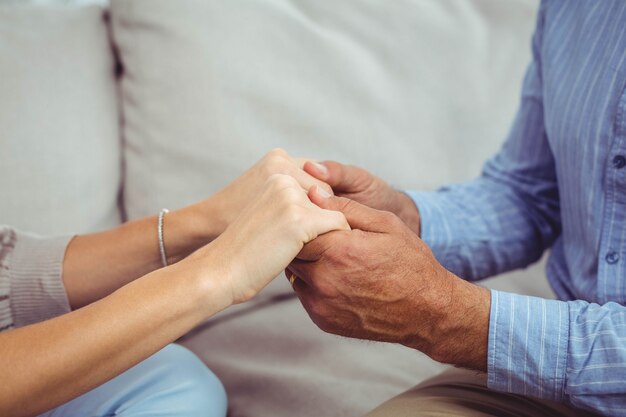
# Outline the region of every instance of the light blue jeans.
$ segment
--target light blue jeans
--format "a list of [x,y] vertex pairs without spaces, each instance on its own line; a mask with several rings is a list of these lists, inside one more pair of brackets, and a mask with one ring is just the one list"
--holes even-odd
[[180,417],[226,417],[227,402],[225,391],[220,381],[195,355],[183,347],[176,345],[169,345],[162,350],[115,378],[95,389],[63,405],[41,415],[47,417],[108,417],[112,416],[129,417],[151,417],[155,416]]

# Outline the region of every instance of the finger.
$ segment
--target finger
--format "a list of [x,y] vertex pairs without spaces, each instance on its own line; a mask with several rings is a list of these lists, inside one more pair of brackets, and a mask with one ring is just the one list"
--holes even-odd
[[332,189],[330,185],[312,176],[308,173],[299,168],[294,170],[294,172],[290,173],[299,183],[304,190],[308,190],[314,186],[318,186],[325,190],[328,194],[334,194]]
[[308,195],[311,201],[323,209],[342,212],[347,220],[349,225],[354,229],[359,229],[364,231],[379,232],[388,232],[391,225],[390,220],[394,215],[388,212],[373,209],[357,202],[343,197],[331,196],[325,194],[315,187],[309,190]]
[[289,282],[291,277],[291,276],[296,274],[288,267],[287,267],[284,272],[285,276],[286,277]]
[[310,291],[310,289],[306,283],[302,280],[298,278],[296,278],[294,282],[292,287],[298,298],[302,300]]
[[309,161],[305,161],[302,167],[303,170],[312,176],[322,181],[326,181],[329,176],[329,171],[327,167],[321,162]]
[[287,268],[289,271],[289,279],[293,275],[308,285],[313,284],[308,280],[312,273],[312,269],[314,268],[313,262],[306,261],[298,259],[294,259]]
[[347,232],[334,231],[329,233],[324,234],[304,245],[296,257],[296,259],[307,261],[317,261],[323,256],[325,252],[337,244],[337,239],[343,239],[343,236],[337,236],[338,234],[349,233]]
[[301,169],[303,169],[304,165],[308,162],[313,162],[313,160],[309,158],[293,157],[291,161]]
[[308,190],[312,186],[316,185],[320,186],[330,193],[333,194],[332,188],[324,182],[312,176],[304,171],[303,167],[306,162],[311,161],[311,159],[305,158],[298,158],[290,156],[284,149],[276,148],[269,152],[267,155],[273,156],[283,162],[287,162],[287,167],[281,164],[282,169],[281,172],[285,174],[290,175],[296,179],[304,190]]
[[293,275],[295,279],[291,285],[294,291],[299,298],[306,293],[311,291],[306,281],[299,276],[297,272],[295,272],[289,268],[284,271],[289,282]]
[[[309,210],[309,214],[304,220],[305,224],[310,232],[312,232],[309,239],[306,243],[325,233],[335,230],[349,230],[351,229],[343,213],[337,210],[329,210],[323,208],[311,201],[306,192],[305,191],[303,202],[305,207]],[[317,186],[311,187],[318,193],[326,198],[331,196],[327,191]]]
[[310,201],[306,202],[312,206],[309,214],[303,221],[305,229],[308,231],[308,235],[304,242],[306,244],[332,231],[344,230],[345,231],[350,230],[350,227],[346,218],[343,213],[337,211],[322,209],[313,205]]
[[309,283],[307,279],[308,276],[306,266],[305,268],[306,261],[294,260],[289,265],[285,270],[285,275],[288,281],[291,285],[291,276],[295,277],[294,283],[299,280],[303,281],[308,285]]
[[330,185],[336,192],[350,192],[354,191],[355,187],[359,180],[365,175],[370,175],[360,168],[331,161],[316,162],[308,161],[303,166],[303,170],[312,176]]

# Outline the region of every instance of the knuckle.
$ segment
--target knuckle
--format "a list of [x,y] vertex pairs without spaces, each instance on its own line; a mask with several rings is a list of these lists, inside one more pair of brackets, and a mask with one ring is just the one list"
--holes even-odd
[[348,245],[350,246],[345,246],[341,248],[342,255],[341,259],[346,263],[359,264],[363,261],[361,254],[357,247],[352,245]]
[[294,224],[299,224],[303,217],[301,211],[298,207],[293,205],[289,205],[285,211],[284,214],[285,217],[288,222]]
[[391,228],[397,230],[406,228],[406,224],[404,222],[401,218],[394,214],[393,215],[393,219],[391,222]]
[[324,312],[325,312],[322,304],[317,300],[313,300],[313,301],[309,303],[309,312],[314,316],[319,318],[324,316]]
[[332,322],[328,317],[324,316],[321,316],[317,318],[314,322],[318,327],[318,328],[326,333],[333,334],[335,334],[334,327]]
[[324,298],[333,298],[338,294],[337,290],[334,285],[326,283],[319,283],[317,286],[317,290],[320,295]]
[[307,311],[312,321],[322,330],[327,331],[328,325],[329,324],[325,314],[326,310],[322,303],[316,300],[308,301]]
[[270,175],[278,173],[282,173],[283,167],[283,162],[273,157],[269,157],[266,161],[263,166],[264,173],[267,175]]
[[338,229],[342,228],[347,227],[347,220],[343,214],[344,213],[333,211],[326,211],[321,214],[327,218],[329,222],[331,222],[334,227]]
[[266,175],[270,175],[274,173],[283,173],[287,171],[289,165],[289,161],[287,153],[283,150],[278,148],[271,151],[265,155],[262,166],[263,171]]
[[337,268],[343,269],[346,268],[351,269],[357,267],[357,268],[362,267],[364,261],[367,257],[367,253],[363,252],[362,248],[363,246],[358,243],[362,240],[360,236],[363,232],[356,230],[351,233],[359,238],[358,239],[338,243],[333,249],[331,253],[326,254],[329,261]]
[[282,185],[281,194],[281,198],[284,203],[289,207],[294,208],[300,208],[298,204],[302,201],[304,195],[300,190],[295,187],[293,183],[290,179],[286,179]]
[[401,220],[394,214],[390,212],[386,211],[381,211],[376,217],[373,221],[374,224],[379,227],[386,230],[393,229],[397,228]]
[[305,211],[300,207],[287,201],[283,210],[282,217],[285,222],[292,228],[296,230],[302,230],[302,224],[307,218]]
[[394,226],[398,224],[397,222],[399,219],[396,215],[391,212],[385,211],[381,213],[381,220],[382,222],[391,226]]
[[346,212],[348,212],[354,209],[357,203],[353,200],[343,197],[338,197],[337,201],[339,210]]
[[278,185],[281,180],[279,175],[277,174],[273,174],[268,177],[265,183],[265,188],[274,191],[278,188]]
[[315,317],[311,317],[312,320],[317,327],[321,330],[327,333],[329,333],[329,327],[327,321],[323,318]]
[[292,179],[288,176],[283,174],[273,173],[268,178],[267,182],[276,190],[289,188],[292,184]]
[[271,157],[285,157],[288,155],[286,151],[283,149],[279,147],[277,147],[270,150],[267,155]]

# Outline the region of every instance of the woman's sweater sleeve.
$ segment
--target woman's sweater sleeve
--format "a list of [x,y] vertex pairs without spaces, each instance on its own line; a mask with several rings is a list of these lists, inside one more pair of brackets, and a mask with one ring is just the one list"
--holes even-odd
[[70,308],[62,277],[62,266],[66,248],[72,236],[44,238],[32,234],[20,233],[9,227],[0,225],[0,331],[11,329],[42,321],[69,312]]

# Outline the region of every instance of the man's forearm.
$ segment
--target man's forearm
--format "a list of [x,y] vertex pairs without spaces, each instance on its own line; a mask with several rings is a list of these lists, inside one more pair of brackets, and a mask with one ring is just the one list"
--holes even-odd
[[437,361],[465,368],[486,372],[487,366],[490,309],[491,305],[491,296],[489,290],[463,280],[450,273],[449,296],[446,303],[440,306],[435,314],[434,323],[436,324],[431,334],[419,334],[419,343],[412,345],[409,341],[408,346],[419,349]]

